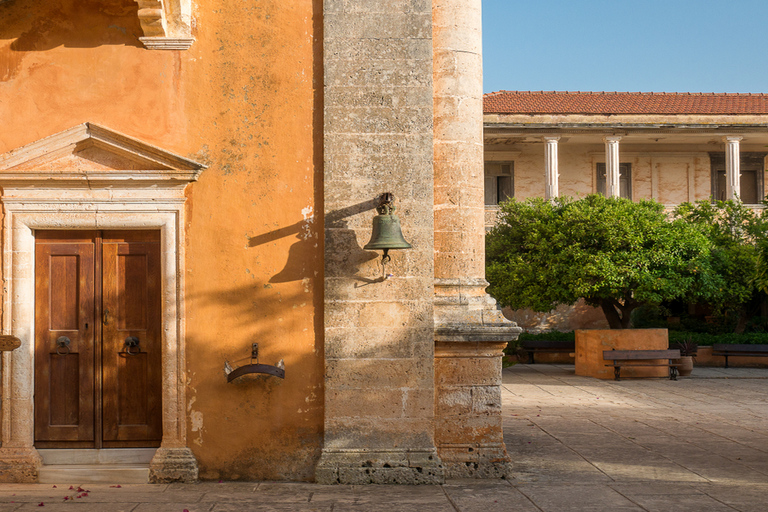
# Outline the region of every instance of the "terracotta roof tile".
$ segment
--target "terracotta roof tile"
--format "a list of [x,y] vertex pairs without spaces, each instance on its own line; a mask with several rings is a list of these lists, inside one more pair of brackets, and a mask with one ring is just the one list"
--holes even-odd
[[484,112],[504,114],[593,114],[601,115],[620,114],[768,114],[768,94],[692,93],[597,92],[517,91],[500,91],[484,94]]

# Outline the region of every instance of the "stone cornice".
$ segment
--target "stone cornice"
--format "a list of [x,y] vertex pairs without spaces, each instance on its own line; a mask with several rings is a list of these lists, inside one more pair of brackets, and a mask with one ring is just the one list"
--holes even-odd
[[195,40],[191,34],[191,0],[135,0],[139,7],[138,16],[144,35],[140,40],[148,49],[165,50],[187,50]]

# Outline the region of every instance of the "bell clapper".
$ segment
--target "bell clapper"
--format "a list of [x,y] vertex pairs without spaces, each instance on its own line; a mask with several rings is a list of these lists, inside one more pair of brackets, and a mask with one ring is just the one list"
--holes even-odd
[[388,254],[388,249],[384,249],[384,250],[381,262],[382,264],[382,280],[386,280],[392,275],[386,273],[386,265],[391,261],[391,257]]

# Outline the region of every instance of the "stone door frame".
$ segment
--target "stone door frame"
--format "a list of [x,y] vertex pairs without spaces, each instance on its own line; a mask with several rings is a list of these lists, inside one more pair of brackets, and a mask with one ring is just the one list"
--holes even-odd
[[[104,230],[109,229],[160,230],[161,245],[162,441],[150,465],[150,480],[154,482],[197,480],[197,463],[186,443],[185,374],[185,228],[184,207],[186,186],[197,179],[204,166],[100,127],[86,123],[0,157],[1,200],[4,211],[2,261],[4,283],[2,333],[17,336],[22,345],[14,351],[2,353],[2,446],[0,450],[0,481],[36,481],[41,459],[34,446],[34,414],[35,230]],[[55,164],[45,163],[39,168],[27,166],[41,155],[56,155],[75,144],[91,144],[141,163],[154,170],[119,170],[96,168],[58,169]]]
[[34,275],[34,229],[159,229],[161,233],[162,317],[162,357],[163,375],[162,414],[163,434],[160,455],[167,449],[186,449],[185,385],[182,377],[185,365],[184,312],[184,236],[177,226],[184,226],[181,205],[166,204],[165,211],[158,211],[158,204],[109,204],[109,210],[90,211],[94,204],[70,204],[63,210],[58,204],[11,203],[4,199],[5,213],[4,225],[3,272],[6,277],[6,291],[3,303],[3,332],[19,337],[23,345],[14,351],[3,355],[3,419],[2,440],[4,448],[28,448],[34,457]]

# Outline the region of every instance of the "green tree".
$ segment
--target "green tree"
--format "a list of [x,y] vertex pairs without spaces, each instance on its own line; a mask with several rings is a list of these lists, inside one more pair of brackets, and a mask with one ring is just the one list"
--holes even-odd
[[735,331],[740,333],[744,331],[749,317],[750,307],[760,303],[768,290],[768,241],[765,234],[768,229],[768,216],[763,209],[748,208],[739,201],[717,201],[715,204],[708,200],[692,203],[682,203],[675,211],[675,217],[696,226],[703,233],[709,238],[713,246],[711,253],[711,268],[719,275],[722,284],[708,300],[718,314],[737,316]]
[[542,199],[512,200],[502,204],[498,223],[487,236],[487,278],[490,283],[489,291],[503,306],[549,311],[559,304],[573,304],[580,298],[602,309],[611,328],[629,328],[632,311],[643,304],[658,304],[666,300],[707,298],[721,286],[719,279],[709,268],[710,242],[697,227],[681,219],[670,220],[661,204],[651,201],[634,202],[624,199],[590,195],[583,199],[558,198],[550,202]]

